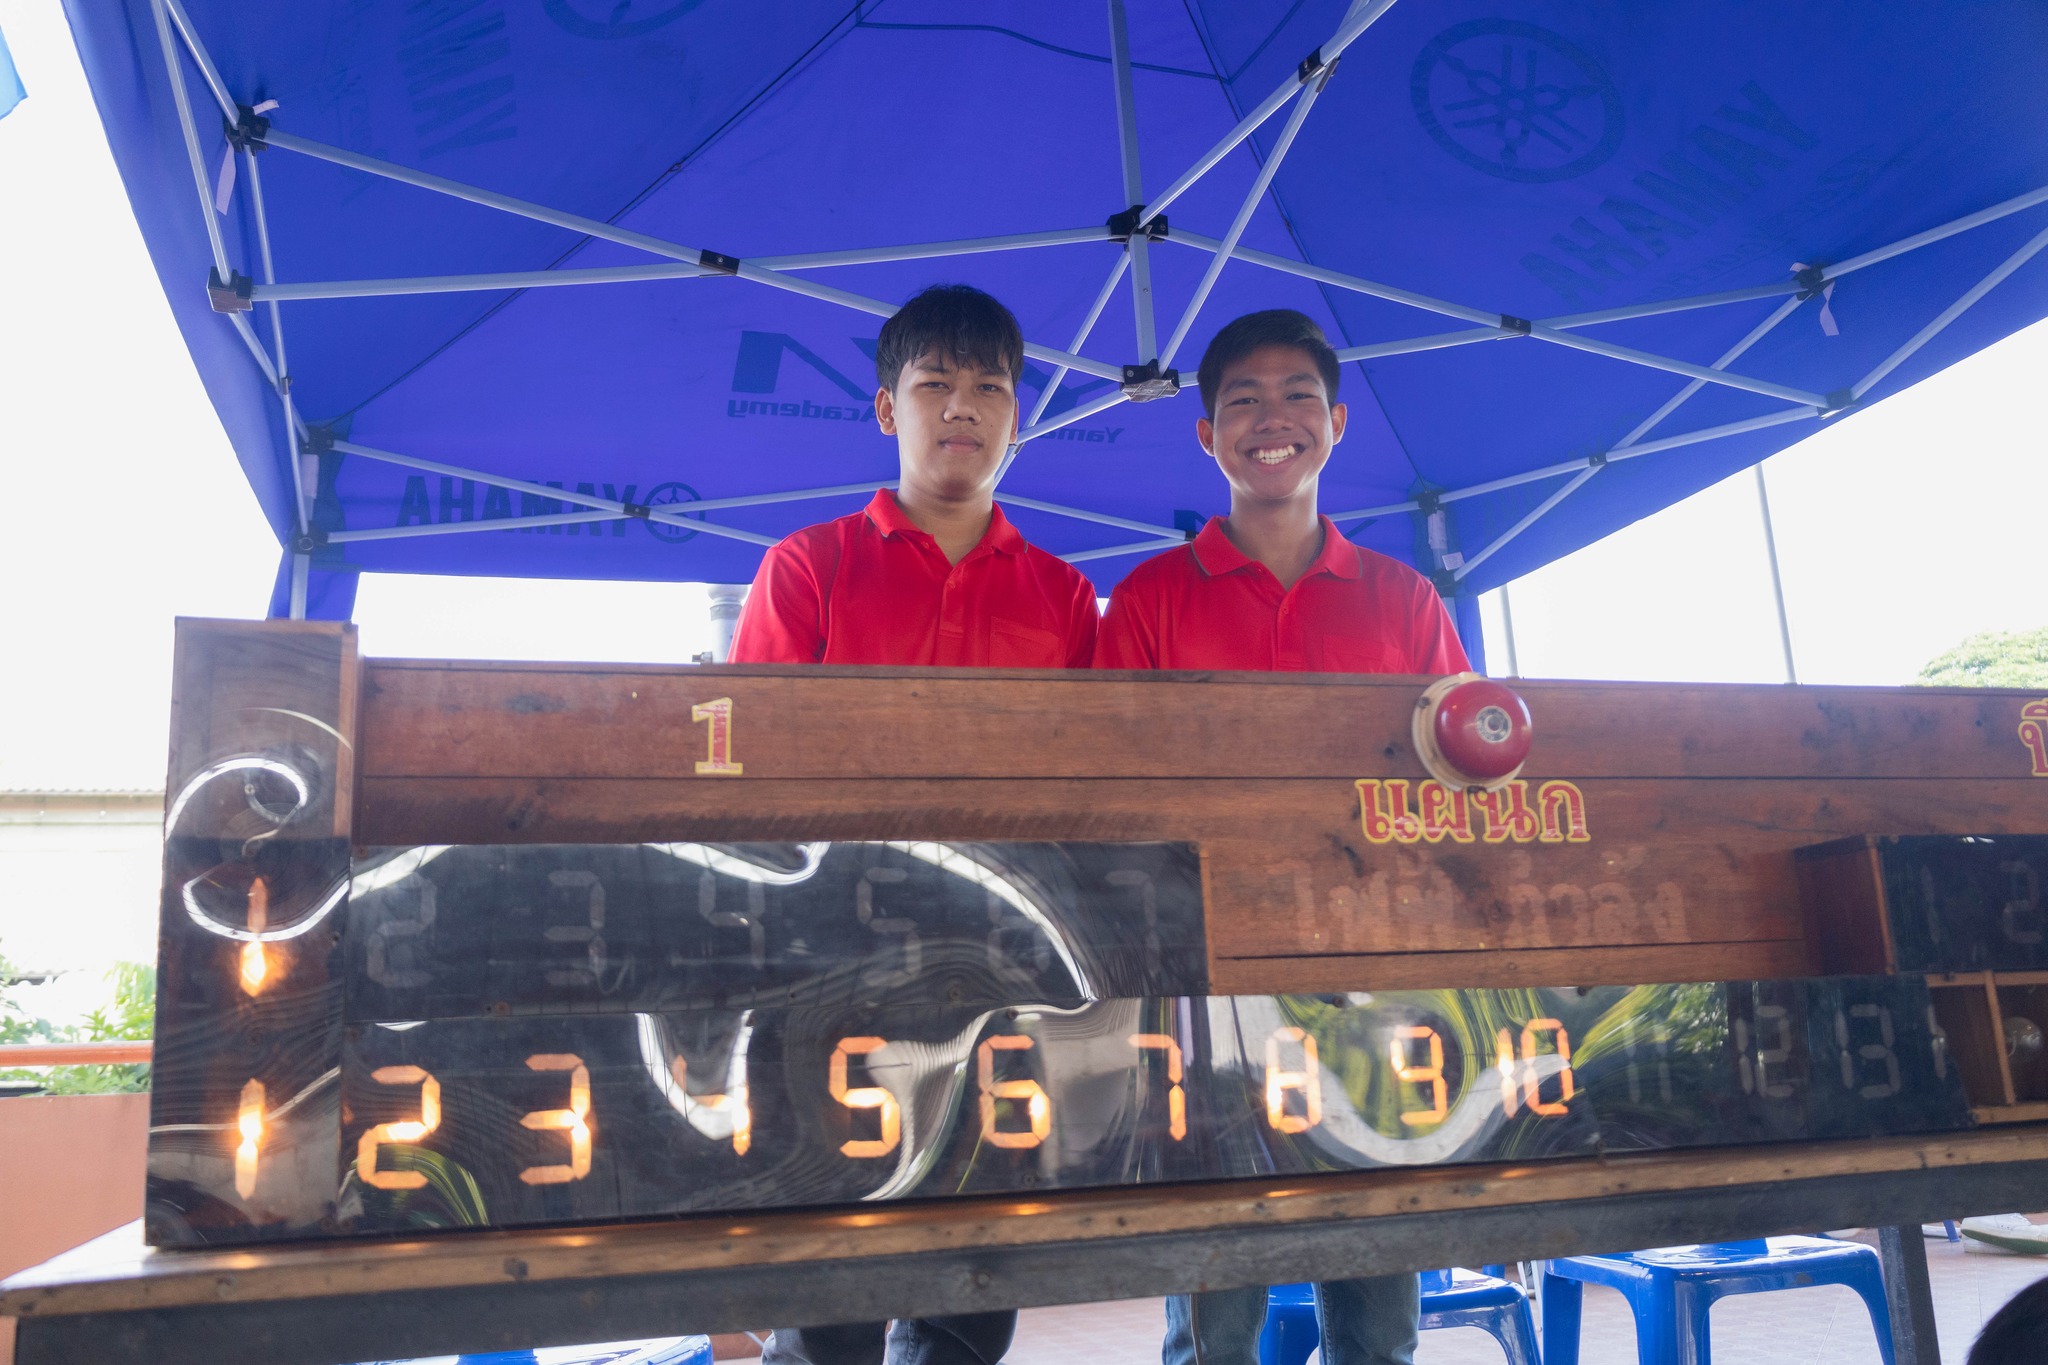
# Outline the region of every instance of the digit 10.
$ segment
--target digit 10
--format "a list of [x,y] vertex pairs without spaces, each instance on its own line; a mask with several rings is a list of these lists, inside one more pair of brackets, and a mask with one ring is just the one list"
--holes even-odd
[[[1278,1132],[1301,1133],[1317,1125],[1321,1118],[1320,1071],[1316,1041],[1299,1027],[1283,1026],[1271,1032],[1266,1042],[1266,1106],[1269,1125]],[[1302,1054],[1301,1070],[1282,1070],[1281,1049],[1283,1043],[1299,1044]],[[1289,1090],[1301,1092],[1304,1113],[1287,1113],[1286,1095]]]
[[[1434,1029],[1424,1026],[1403,1026],[1396,1029],[1395,1036],[1389,1043],[1390,1062],[1399,1081],[1408,1084],[1428,1084],[1431,1088],[1431,1108],[1401,1112],[1400,1119],[1404,1125],[1421,1125],[1438,1123],[1447,1116],[1447,1086],[1443,1077],[1444,1053],[1441,1037]],[[1429,1061],[1427,1066],[1412,1065],[1409,1061],[1407,1043],[1426,1038]]]
[[[1541,1018],[1528,1021],[1520,1033],[1521,1098],[1532,1112],[1541,1116],[1560,1116],[1568,1112],[1568,1103],[1575,1091],[1568,1033],[1560,1021],[1553,1018]],[[1497,1068],[1500,1075],[1504,1114],[1512,1118],[1518,1111],[1518,1091],[1512,1035],[1504,1026],[1497,1033]],[[1557,1102],[1544,1102],[1540,1095],[1541,1080],[1536,1067],[1538,1033],[1546,1029],[1554,1032],[1555,1054],[1560,1060],[1559,1078],[1560,1092]]]
[[[982,1138],[996,1147],[1015,1149],[1034,1148],[1042,1142],[1050,1130],[1050,1100],[1037,1082],[1030,1080],[995,1081],[994,1076],[994,1055],[997,1050],[1029,1050],[1034,1046],[1031,1038],[1019,1036],[1001,1036],[984,1040],[977,1049]],[[1029,1131],[1002,1131],[996,1125],[996,1102],[999,1098],[1025,1102]]]
[[731,759],[733,702],[728,696],[692,706],[692,722],[708,723],[708,758],[695,763],[695,772],[699,775],[742,775],[743,765]]
[[879,1087],[848,1088],[848,1060],[850,1056],[869,1054],[887,1045],[885,1039],[869,1036],[841,1038],[829,1062],[829,1085],[832,1096],[851,1110],[879,1109],[880,1135],[878,1139],[851,1139],[843,1143],[840,1150],[848,1157],[865,1158],[886,1156],[899,1144],[901,1112],[899,1103],[889,1090]]

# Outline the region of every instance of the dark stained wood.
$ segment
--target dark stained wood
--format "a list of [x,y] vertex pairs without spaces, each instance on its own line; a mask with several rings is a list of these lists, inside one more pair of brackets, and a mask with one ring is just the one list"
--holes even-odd
[[1959,1065],[1967,1097],[1979,1113],[1979,1122],[1985,1109],[2014,1104],[2013,1087],[1997,1005],[1997,997],[1988,973],[1930,977],[1932,1007],[1949,1041],[1949,1054]]
[[[1792,851],[1853,832],[2023,832],[2039,825],[2043,785],[2026,779],[1943,782],[1938,802],[1920,780],[1586,781],[1589,843],[1370,844],[1362,837],[1356,788],[1344,780],[1039,780],[753,781],[727,788],[701,781],[369,778],[363,783],[358,836],[363,842],[580,842],[836,838],[1197,840],[1204,848],[1213,978],[1219,990],[1338,989],[1332,973],[1387,985],[1526,985],[1530,970],[1561,965],[1556,955],[1482,964],[1479,956],[1535,950],[1733,945],[1706,955],[1621,953],[1588,962],[1573,983],[1803,975],[1813,971]],[[1294,986],[1272,965],[1242,972],[1231,964],[1250,958],[1292,962],[1305,972]],[[1420,981],[1414,973],[1444,969],[1461,953],[1474,959],[1441,980]],[[1673,975],[1630,975],[1650,961]],[[1774,970],[1724,970],[1738,961]],[[1333,955],[1327,968],[1305,960]]]
[[1810,976],[1805,940],[1769,939],[1739,942],[1597,946],[1576,948],[1219,958],[1212,968],[1212,988],[1219,993],[1320,992],[1468,987],[1529,988],[1567,983],[1582,986],[1721,980],[1765,980]]
[[454,1233],[434,1238],[220,1250],[155,1251],[141,1247],[134,1228],[124,1229],[0,1283],[0,1315],[46,1316],[412,1289],[590,1279],[747,1264],[767,1268],[794,1262],[1039,1243],[1099,1244],[1177,1231],[1373,1218],[1487,1207],[1515,1207],[1629,1194],[1715,1189],[1904,1171],[1940,1171],[2048,1158],[2048,1124],[1980,1132],[1825,1144],[1718,1149],[1454,1168],[1403,1168],[1288,1182],[1247,1181],[1054,1195],[868,1206],[859,1210],[695,1217],[654,1223],[528,1231]]
[[[1090,673],[763,667],[673,668],[373,661],[366,672],[365,773],[371,776],[691,778],[705,751],[705,725],[692,721],[691,707],[724,695],[734,699],[734,755],[752,777],[1423,777],[1409,741],[1409,713],[1427,680],[1386,676]],[[2032,762],[2015,729],[2028,693],[1970,689],[1882,689],[1543,682],[1522,680],[1537,732],[1528,777],[2027,777]]]
[[1898,970],[1877,840],[1867,835],[1796,850],[1795,860],[1810,956],[1817,970],[1827,974],[1876,974]]

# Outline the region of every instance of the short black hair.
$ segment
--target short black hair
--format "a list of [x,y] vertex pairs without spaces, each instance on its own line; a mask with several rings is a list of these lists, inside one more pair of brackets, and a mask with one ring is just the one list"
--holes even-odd
[[1292,309],[1271,309],[1244,315],[1225,325],[1210,342],[1203,355],[1197,376],[1206,417],[1213,419],[1224,368],[1264,347],[1277,346],[1299,349],[1312,357],[1323,381],[1328,402],[1336,401],[1341,366],[1322,329],[1307,315]]
[[875,352],[877,378],[881,387],[893,392],[903,369],[931,353],[950,360],[955,364],[985,372],[1009,372],[1014,385],[1022,382],[1025,344],[1017,320],[1007,307],[984,291],[961,283],[928,287],[905,303],[882,327]]
[[1967,1365],[2029,1365],[2040,1360],[2044,1342],[2048,1342],[2048,1280],[2043,1278],[2013,1297],[1985,1325],[1968,1355]]

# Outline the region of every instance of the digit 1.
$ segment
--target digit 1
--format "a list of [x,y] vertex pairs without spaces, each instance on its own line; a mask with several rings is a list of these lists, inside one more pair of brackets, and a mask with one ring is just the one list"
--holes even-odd
[[[1568,1113],[1568,1102],[1574,1094],[1574,1078],[1570,1064],[1570,1042],[1568,1034],[1561,1022],[1552,1018],[1539,1018],[1529,1022],[1522,1030],[1521,1041],[1525,1100],[1532,1112],[1545,1116],[1559,1116]],[[1540,1080],[1535,1067],[1537,1032],[1542,1029],[1554,1030],[1556,1053],[1562,1064],[1560,1072],[1560,1100],[1551,1104],[1540,1099]]]
[[[1275,1029],[1266,1041],[1266,1105],[1269,1124],[1274,1130],[1285,1133],[1301,1133],[1317,1125],[1321,1118],[1320,1074],[1317,1043],[1299,1027],[1283,1026]],[[1280,1052],[1283,1042],[1299,1043],[1303,1056],[1302,1069],[1298,1071],[1281,1070]],[[1288,1114],[1285,1109],[1285,1094],[1289,1089],[1302,1092],[1305,1112],[1300,1115]]]
[[362,1135],[358,1145],[357,1173],[364,1182],[376,1188],[392,1190],[421,1188],[427,1184],[427,1176],[420,1171],[378,1170],[378,1147],[393,1143],[415,1144],[439,1126],[441,1086],[432,1075],[416,1065],[380,1067],[372,1072],[372,1081],[386,1085],[417,1084],[421,1086],[419,1119],[384,1123],[373,1126]]
[[733,1110],[732,1144],[736,1155],[745,1155],[751,1146],[751,1120],[749,1088],[745,1079],[743,1055],[735,1058],[736,1077],[729,1073],[727,1093],[691,1096],[686,1088],[687,1060],[679,1055],[671,1060],[670,1070],[677,1092],[682,1095],[686,1107],[701,1106],[709,1112],[721,1113],[731,1106]]
[[537,1072],[570,1071],[570,1099],[568,1108],[533,1111],[521,1116],[521,1126],[532,1130],[568,1132],[570,1145],[570,1162],[526,1167],[519,1172],[519,1179],[528,1185],[567,1183],[584,1178],[589,1172],[591,1161],[590,1097],[588,1068],[577,1054],[536,1054],[526,1058],[526,1067]]
[[264,1109],[266,1088],[253,1078],[242,1089],[236,1127],[241,1139],[235,1155],[235,1187],[238,1195],[245,1201],[253,1197],[257,1179],[260,1148],[265,1132]]
[[252,996],[259,994],[269,973],[266,948],[260,937],[267,928],[268,889],[264,878],[258,877],[252,879],[247,898],[247,929],[256,936],[242,946],[240,976],[245,993]]
[[1183,1087],[1183,1056],[1181,1048],[1173,1038],[1164,1034],[1134,1034],[1128,1039],[1131,1045],[1141,1050],[1160,1050],[1166,1052],[1169,1084],[1168,1099],[1170,1137],[1176,1141],[1182,1140],[1186,1135],[1185,1107]]
[[[1444,1052],[1441,1038],[1436,1030],[1423,1026],[1403,1026],[1396,1029],[1395,1036],[1389,1043],[1390,1061],[1398,1081],[1407,1084],[1426,1084],[1431,1087],[1432,1103],[1428,1109],[1400,1113],[1402,1124],[1413,1126],[1440,1122],[1447,1114],[1447,1086],[1443,1076]],[[1406,1042],[1427,1038],[1429,1063],[1425,1068],[1408,1063]]]
[[692,721],[708,723],[708,758],[694,764],[697,775],[742,775],[743,765],[731,759],[733,701],[727,697],[692,706]]
[[[994,1055],[997,1050],[1030,1050],[1034,1040],[1020,1036],[1000,1036],[984,1040],[977,1050],[982,1137],[994,1146],[1015,1149],[1037,1147],[1048,1134],[1050,1127],[1050,1100],[1036,1081],[1028,1080],[998,1082],[994,1078]],[[997,1099],[1024,1100],[1030,1128],[1028,1132],[1007,1132],[997,1129],[995,1103]]]
[[1513,1036],[1505,1026],[1498,1030],[1496,1041],[1496,1068],[1499,1074],[1504,1116],[1511,1118],[1518,1113],[1519,1090],[1515,1072],[1515,1056]]
[[872,1053],[887,1045],[884,1039],[871,1036],[841,1038],[829,1062],[829,1088],[833,1097],[850,1109],[879,1109],[880,1138],[871,1140],[851,1139],[842,1144],[840,1149],[847,1157],[868,1158],[887,1155],[897,1147],[900,1137],[900,1104],[889,1090],[879,1087],[848,1088],[848,1057]]

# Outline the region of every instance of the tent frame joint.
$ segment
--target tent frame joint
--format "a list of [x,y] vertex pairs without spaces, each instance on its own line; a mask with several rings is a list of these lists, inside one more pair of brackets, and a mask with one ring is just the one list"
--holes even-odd
[[698,263],[703,269],[730,276],[739,276],[742,263],[739,258],[707,249],[700,249]]
[[1499,322],[1499,327],[1502,333],[1515,336],[1527,336],[1531,334],[1533,325],[1532,320],[1513,315],[1501,314]]
[[252,311],[254,304],[253,296],[254,282],[251,277],[237,270],[230,269],[229,276],[223,280],[219,267],[209,267],[206,288],[208,299],[214,312],[224,314],[246,313]]
[[237,104],[237,117],[232,120],[222,117],[226,140],[235,151],[261,152],[269,149],[266,141],[271,125],[270,119],[257,113],[250,105]]
[[1145,204],[1135,204],[1124,210],[1110,215],[1105,224],[1109,240],[1126,243],[1135,235],[1141,233],[1148,240],[1163,240],[1169,236],[1168,218],[1163,214],[1148,220],[1144,218]]
[[1325,60],[1321,46],[1319,46],[1302,59],[1296,70],[1296,79],[1299,84],[1306,85],[1319,78],[1327,81],[1329,74],[1334,71],[1338,59]]
[[1155,357],[1140,365],[1124,365],[1121,393],[1128,401],[1139,403],[1176,396],[1181,390],[1181,378],[1178,369],[1163,368],[1159,359]]
[[328,531],[317,525],[308,525],[304,530],[295,534],[291,542],[292,553],[301,556],[310,556],[323,549],[329,544]]
[[332,427],[324,424],[306,424],[299,445],[299,454],[304,455],[322,455],[330,453],[334,450],[337,437]]

